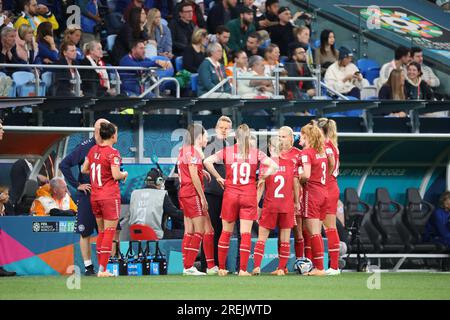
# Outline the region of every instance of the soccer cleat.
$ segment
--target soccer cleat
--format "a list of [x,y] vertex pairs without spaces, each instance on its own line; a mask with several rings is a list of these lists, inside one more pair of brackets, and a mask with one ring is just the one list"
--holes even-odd
[[214,275],[218,274],[219,270],[217,266],[212,267],[214,268],[207,268],[207,275]]
[[94,267],[95,266],[91,265],[85,268],[85,276],[95,276],[96,274],[94,268]]
[[7,277],[16,276],[16,272],[11,272],[6,270],[1,267],[0,268],[0,277]]
[[206,273],[198,271],[193,265],[191,268],[185,269],[183,271],[183,275],[194,276],[202,276],[206,275]]
[[275,271],[275,275],[280,276],[285,276],[285,273],[283,269],[278,269]]
[[254,276],[257,276],[261,274],[261,270],[260,267],[255,267],[257,268],[254,268],[251,274]]
[[325,271],[324,270],[320,270],[315,268],[313,270],[307,273],[306,274],[306,275],[311,276],[325,276],[327,275]]
[[242,270],[240,270],[238,276],[251,276],[253,275],[248,272],[243,270]]
[[336,275],[340,275],[341,274],[341,270],[340,269],[336,269],[330,268],[326,270],[326,274],[332,276]]
[[115,277],[114,274],[112,274],[107,271],[103,272],[99,272],[97,273],[97,277]]
[[218,275],[221,276],[227,276],[228,274],[228,270],[224,269],[219,269],[218,271]]

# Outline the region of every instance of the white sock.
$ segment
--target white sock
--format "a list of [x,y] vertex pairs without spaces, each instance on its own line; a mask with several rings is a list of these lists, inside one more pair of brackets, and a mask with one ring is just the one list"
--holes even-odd
[[92,265],[92,261],[90,260],[84,260],[84,264],[86,268],[87,267],[91,265]]

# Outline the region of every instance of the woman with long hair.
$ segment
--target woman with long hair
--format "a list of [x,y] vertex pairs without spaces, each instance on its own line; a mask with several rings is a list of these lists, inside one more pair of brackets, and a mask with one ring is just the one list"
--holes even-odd
[[328,169],[328,163],[325,151],[325,146],[324,137],[321,131],[318,127],[311,124],[307,124],[301,130],[301,134],[300,143],[303,147],[301,159],[302,161],[303,170],[299,177],[303,187],[302,211],[305,233],[305,252],[310,243],[312,260],[315,268],[307,275],[326,275],[323,264],[324,246],[321,234],[322,226],[322,221],[326,218],[327,192],[326,182],[329,174]]
[[204,184],[203,180],[204,174],[202,161],[204,157],[203,150],[206,146],[208,141],[207,131],[199,124],[191,124],[188,127],[183,146],[180,151],[178,158],[178,168],[180,183],[180,190],[178,194],[180,206],[183,211],[185,219],[185,232],[182,243],[183,258],[184,269],[182,274],[196,276],[201,275],[205,275],[205,273],[198,271],[194,264],[196,258],[202,241],[207,263],[207,274],[217,274],[218,269],[214,261],[214,231],[212,227],[208,212],[208,204],[204,192]]
[[317,50],[315,50],[315,63],[320,64],[321,66],[321,71],[323,77],[329,65],[333,63],[338,60],[339,52],[335,47],[335,36],[334,32],[328,29],[324,29],[320,35],[320,48]]
[[161,22],[161,13],[157,8],[153,8],[148,11],[147,18],[147,22],[146,26],[149,42],[155,46],[157,50],[157,55],[167,56],[171,60],[174,56],[172,53],[172,40],[171,33],[169,29],[166,25]]
[[[277,164],[264,153],[251,144],[251,137],[250,128],[245,124],[241,124],[236,131],[236,144],[225,148],[207,158],[204,162],[205,167],[214,177],[221,187],[225,189],[223,199],[221,214],[223,227],[218,246],[219,272],[219,276],[225,276],[229,273],[226,269],[226,261],[228,253],[230,240],[236,221],[240,219],[240,232],[241,236],[240,251],[240,265],[239,276],[250,276],[251,274],[247,271],[247,267],[251,249],[251,229],[254,221],[258,218],[257,207],[257,197],[256,174],[257,168],[261,164],[267,167],[265,173],[259,177],[261,182],[276,171],[278,168]],[[224,163],[226,167],[226,178],[221,177],[214,167],[214,163]]]
[[73,24],[68,26],[64,32],[63,37],[63,41],[66,42],[71,42],[75,44],[77,48],[77,60],[80,61],[85,58],[82,49],[78,46],[80,46],[80,42],[82,35],[82,31],[81,27],[75,24]]
[[43,64],[49,64],[56,63],[59,58],[53,34],[53,25],[49,22],[43,22],[38,25],[36,36],[36,40],[38,44],[38,52],[39,50],[38,56],[40,60],[41,60]]
[[325,140],[325,151],[328,161],[328,174],[326,184],[328,193],[325,219],[323,221],[325,231],[328,241],[328,250],[330,266],[326,271],[327,275],[340,275],[339,264],[340,241],[336,226],[336,217],[340,191],[338,186],[337,179],[339,172],[340,163],[339,160],[340,156],[338,146],[337,126],[335,120],[324,118],[319,118],[316,123],[323,133]]
[[91,200],[92,210],[96,218],[98,229],[97,248],[97,252],[99,264],[98,277],[110,277],[115,276],[106,270],[107,263],[111,255],[112,245],[120,214],[120,204],[121,200],[119,184],[120,179],[125,181],[128,176],[128,172],[120,170],[121,158],[119,151],[112,146],[117,143],[118,135],[118,127],[111,123],[101,123],[99,132],[102,142],[91,148],[82,167],[81,173],[89,174],[91,187]]
[[40,62],[37,58],[39,50],[38,49],[38,45],[36,41],[34,36],[34,32],[31,26],[24,24],[19,27],[16,40],[16,47],[17,57],[21,60],[20,62],[27,64],[34,64]]
[[378,95],[379,99],[390,100],[406,100],[405,91],[405,77],[402,69],[395,69],[392,70],[388,79],[386,83],[381,87]]

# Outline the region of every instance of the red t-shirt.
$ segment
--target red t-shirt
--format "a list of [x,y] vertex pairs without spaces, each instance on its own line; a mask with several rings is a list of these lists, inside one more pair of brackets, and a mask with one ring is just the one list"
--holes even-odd
[[265,153],[255,148],[250,148],[248,159],[242,159],[238,151],[238,145],[237,144],[225,148],[217,152],[215,155],[216,160],[218,161],[222,160],[226,167],[225,190],[233,193],[247,195],[251,196],[256,195],[256,173],[259,163],[268,157]]
[[295,162],[295,168],[294,166],[295,172],[295,177],[298,177],[299,173],[298,170],[301,165],[302,167],[301,158],[301,150],[295,147],[291,147],[288,151],[284,152],[281,154],[281,158],[285,159],[289,159],[293,162]]
[[336,147],[334,145],[331,141],[327,141],[325,144],[326,155],[333,154],[335,161],[335,166],[333,171],[330,177],[330,180],[332,180],[336,181],[337,177],[339,174],[339,169],[340,165],[339,158],[339,149]]
[[203,174],[203,168],[202,155],[192,146],[183,146],[180,151],[178,158],[178,171],[180,183],[180,189],[178,195],[180,197],[189,197],[196,196],[197,192],[192,181],[189,170],[189,165],[196,165],[199,178],[202,185],[202,189],[204,190]]
[[276,173],[273,174],[268,177],[265,182],[265,189],[264,208],[273,213],[292,213],[294,210],[294,177],[298,173],[297,161],[293,161],[291,158],[279,158],[271,157],[277,163],[279,167]]
[[96,145],[91,148],[87,156],[90,166],[90,181],[92,190],[91,193],[91,200],[95,201],[99,200],[120,199],[120,193],[119,182],[114,179],[112,175],[111,166],[120,167],[121,163],[121,157],[119,151],[109,146],[102,146]]
[[328,160],[325,153],[321,154],[318,154],[315,149],[309,148],[307,149],[303,149],[301,158],[303,165],[307,164],[311,164],[311,174],[308,180],[307,185],[325,186],[327,181],[328,171]]

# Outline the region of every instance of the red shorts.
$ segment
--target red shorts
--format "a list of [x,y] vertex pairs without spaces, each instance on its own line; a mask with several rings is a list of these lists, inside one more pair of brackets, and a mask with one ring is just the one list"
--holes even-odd
[[289,229],[293,228],[294,224],[294,216],[293,212],[291,213],[277,213],[271,212],[263,208],[262,214],[259,223],[260,226],[271,230],[275,229],[277,227],[280,229]]
[[248,195],[238,194],[230,192],[225,191],[223,197],[222,207],[221,212],[221,218],[226,221],[233,222],[239,219],[248,220],[257,220],[258,216],[257,209],[257,195]]
[[340,191],[337,182],[334,180],[327,185],[328,190],[327,205],[326,214],[332,214],[336,215],[337,211],[337,207],[339,198]]
[[180,207],[183,211],[184,216],[191,219],[202,216],[206,216],[207,212],[203,211],[202,208],[200,197],[197,195],[189,197],[180,197],[179,200]]
[[317,219],[324,220],[326,216],[327,202],[327,188],[323,187],[310,186],[305,187],[303,192],[302,211],[302,217],[309,219]]
[[107,199],[105,200],[91,200],[92,212],[93,212],[95,217],[99,219],[101,218],[105,220],[118,220],[120,216],[120,212],[121,200],[119,199]]

